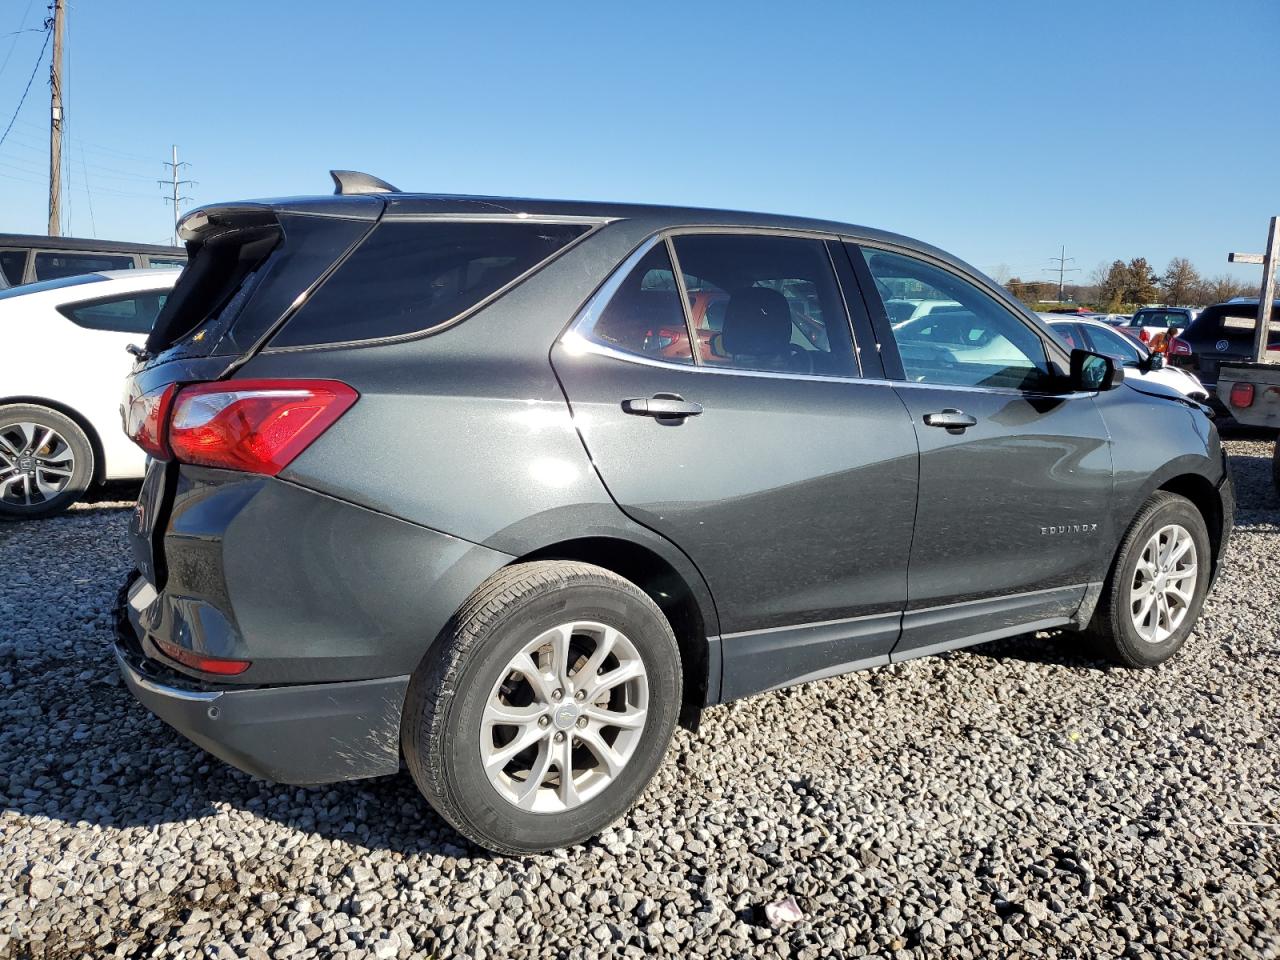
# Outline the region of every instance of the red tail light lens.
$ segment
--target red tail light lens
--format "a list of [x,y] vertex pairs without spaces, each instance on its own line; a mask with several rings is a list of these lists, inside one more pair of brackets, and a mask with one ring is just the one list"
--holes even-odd
[[1185,341],[1175,336],[1169,340],[1167,351],[1168,356],[1192,356],[1192,351],[1191,346]]
[[167,641],[155,640],[156,644],[162,653],[176,662],[193,669],[212,674],[225,675],[237,675],[243,673],[252,663],[249,661],[207,656],[178,646]]
[[124,410],[124,428],[127,435],[153,458],[164,460],[171,456],[165,437],[165,428],[176,390],[174,383],[156,390],[129,399]]
[[359,397],[355,390],[342,382],[324,380],[237,380],[202,384],[183,389],[176,397],[167,440],[175,458],[181,462],[275,476],[347,411]]
[[1246,408],[1251,407],[1254,401],[1255,391],[1254,384],[1246,382],[1238,382],[1233,384],[1230,392],[1229,399],[1232,406],[1238,408]]

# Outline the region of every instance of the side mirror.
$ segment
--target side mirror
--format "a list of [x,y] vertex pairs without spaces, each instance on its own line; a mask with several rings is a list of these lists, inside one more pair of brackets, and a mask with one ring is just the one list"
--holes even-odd
[[1165,358],[1164,354],[1158,353],[1149,354],[1145,367],[1148,372],[1162,369],[1166,364]]
[[1075,348],[1071,353],[1070,383],[1073,391],[1104,391],[1113,389],[1123,382],[1123,368],[1112,357]]

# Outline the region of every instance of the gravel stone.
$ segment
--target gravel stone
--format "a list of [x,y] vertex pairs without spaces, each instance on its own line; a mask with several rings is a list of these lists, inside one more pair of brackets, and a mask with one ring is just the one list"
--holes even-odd
[[[49,521],[0,528],[0,960],[94,957],[387,958],[804,957],[1280,957],[1280,696],[1280,503],[1270,485],[1270,441],[1228,440],[1239,500],[1235,537],[1196,633],[1175,660],[1153,671],[1127,671],[1096,661],[1073,634],[1027,636],[759,696],[707,712],[700,733],[679,732],[654,783],[620,824],[581,847],[540,857],[500,858],[466,844],[423,803],[407,775],[309,789],[256,781],[211,758],[140,708],[117,681],[110,647],[114,596],[129,569],[128,504],[119,491]],[[772,931],[763,906],[793,896],[804,919]]]

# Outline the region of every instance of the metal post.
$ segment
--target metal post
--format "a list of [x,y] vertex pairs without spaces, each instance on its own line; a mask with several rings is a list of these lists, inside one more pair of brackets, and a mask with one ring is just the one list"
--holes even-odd
[[1275,276],[1277,264],[1280,259],[1280,232],[1277,228],[1280,218],[1273,216],[1270,220],[1267,246],[1263,261],[1263,275],[1259,301],[1254,344],[1254,362],[1264,362],[1269,341],[1270,324],[1275,296]]
[[48,236],[60,236],[60,195],[63,112],[62,95],[62,57],[65,26],[65,0],[53,0],[54,11],[53,22],[53,51],[50,71],[51,107]]

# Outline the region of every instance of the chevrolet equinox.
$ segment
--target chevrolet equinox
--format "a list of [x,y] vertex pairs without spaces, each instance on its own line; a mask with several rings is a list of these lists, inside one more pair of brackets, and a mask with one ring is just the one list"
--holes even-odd
[[945,252],[902,236],[836,222],[701,209],[404,193],[369,175],[335,171],[336,195],[203,206],[181,220],[190,262],[137,357],[122,404],[126,431],[151,457],[130,530],[137,572],[123,588],[115,653],[133,695],[193,742],[253,775],[306,785],[409,771],[429,803],[463,835],[498,852],[540,851],[584,840],[627,811],[657,770],[677,722],[695,728],[702,708],[777,688],[1038,630],[1081,631],[1120,664],[1149,668],[1171,657],[1191,633],[1230,532],[1234,500],[1217,431],[1201,405],[1159,385],[1129,380],[1109,357],[1066,348],[998,285]]

